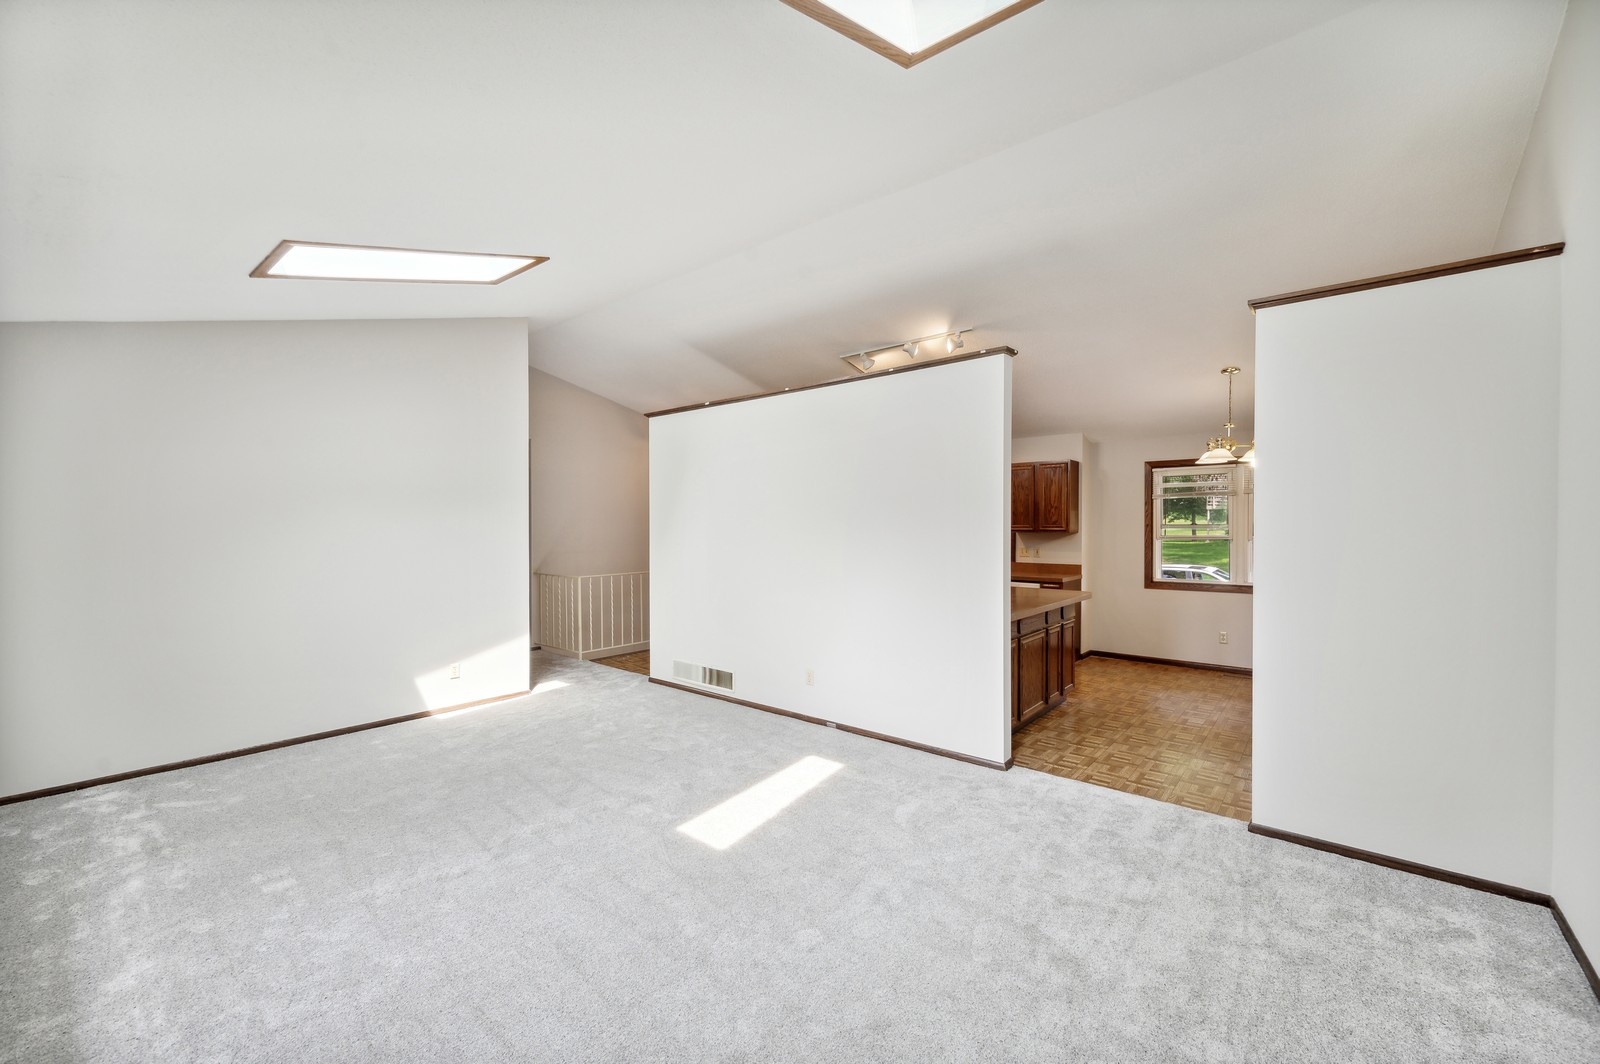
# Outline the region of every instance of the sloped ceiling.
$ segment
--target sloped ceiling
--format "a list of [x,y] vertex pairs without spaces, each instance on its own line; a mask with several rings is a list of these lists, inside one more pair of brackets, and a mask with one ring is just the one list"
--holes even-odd
[[[0,318],[7,320],[159,320],[527,316],[532,364],[639,411],[840,376],[838,354],[956,326],[976,329],[969,343],[1017,347],[1015,419],[1018,434],[1081,430],[1092,435],[1216,428],[1224,363],[1245,365],[1237,400],[1249,409],[1252,328],[1246,298],[1490,252],[1563,16],[1563,0],[1047,0],[948,52],[904,71],[774,0],[527,0],[217,3],[213,0],[10,0],[0,5]],[[250,280],[247,272],[281,238],[551,255],[551,262],[498,288]]]

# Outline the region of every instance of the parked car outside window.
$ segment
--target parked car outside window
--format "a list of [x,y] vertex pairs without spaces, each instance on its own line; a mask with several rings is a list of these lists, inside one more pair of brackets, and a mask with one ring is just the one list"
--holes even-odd
[[1229,572],[1216,566],[1178,564],[1180,565],[1162,565],[1160,578],[1172,580],[1191,580],[1229,582]]

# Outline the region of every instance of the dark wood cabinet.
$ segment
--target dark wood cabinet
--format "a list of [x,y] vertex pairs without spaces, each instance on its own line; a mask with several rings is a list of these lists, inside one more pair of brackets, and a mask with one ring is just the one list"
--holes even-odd
[[1032,465],[1012,465],[1011,501],[1012,517],[1011,526],[1013,530],[1032,530],[1035,519],[1036,503],[1034,470]]
[[1020,721],[1029,719],[1047,707],[1049,701],[1047,649],[1047,633],[1043,629],[1019,637],[1019,670],[1017,676],[1017,686],[1018,692],[1016,718]]
[[1072,648],[1076,624],[1076,605],[1056,608],[1012,622],[1012,727],[1020,727],[1061,703],[1074,685],[1075,666]]
[[1075,535],[1079,530],[1080,463],[1076,461],[1021,463],[1012,465],[1012,530],[1017,531],[1041,531]]
[[[1011,570],[1011,581],[1036,584],[1041,588],[1054,589],[1081,590],[1083,581],[1077,564],[1061,565],[1050,563],[1013,562]],[[1072,606],[1072,622],[1067,638],[1070,642],[1072,661],[1081,657],[1081,637],[1082,615],[1080,606]],[[1067,685],[1072,683],[1068,678]]]
[[1064,674],[1064,632],[1066,627],[1058,620],[1047,626],[1045,631],[1046,639],[1045,655],[1046,677],[1046,702],[1057,701],[1065,695]]

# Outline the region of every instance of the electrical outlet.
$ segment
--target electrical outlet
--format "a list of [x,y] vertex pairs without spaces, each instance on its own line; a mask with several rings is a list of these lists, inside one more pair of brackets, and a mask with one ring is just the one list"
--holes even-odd
[[814,686],[815,682],[815,676],[813,668],[807,668],[805,674],[807,686]]
[[461,666],[458,662],[450,666],[449,675],[449,679],[459,679],[461,676]]
[[1224,631],[1219,631],[1219,635],[1218,639],[1220,644],[1228,644],[1229,640],[1228,632]]

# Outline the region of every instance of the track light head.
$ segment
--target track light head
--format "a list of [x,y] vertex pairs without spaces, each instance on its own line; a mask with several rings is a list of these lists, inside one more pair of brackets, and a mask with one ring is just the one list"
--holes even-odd
[[[921,354],[936,359],[942,357],[932,345],[942,342],[945,355],[951,355],[965,347],[964,336],[971,329],[956,329],[932,334],[838,356],[855,371],[865,373],[877,368],[889,373],[904,368]],[[917,363],[926,365],[926,358]]]

